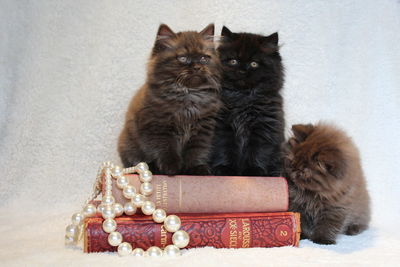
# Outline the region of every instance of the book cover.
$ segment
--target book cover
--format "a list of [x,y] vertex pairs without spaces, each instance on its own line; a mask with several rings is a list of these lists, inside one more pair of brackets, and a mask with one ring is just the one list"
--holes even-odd
[[[246,212],[280,212],[287,211],[289,199],[288,192],[288,185],[286,179],[282,177],[251,177],[229,176],[185,176],[181,175],[175,176],[154,175],[151,182],[154,188],[153,194],[147,198],[156,203],[157,208],[163,208],[168,213],[221,213]],[[116,185],[116,180],[113,178],[113,195],[118,203],[124,204],[129,200],[124,197],[121,190]],[[138,175],[126,175],[132,185],[140,189],[140,183]]]
[[[182,222],[181,228],[189,233],[190,237],[188,248],[211,246],[217,248],[238,248],[265,247],[298,246],[300,235],[300,216],[298,213],[286,212],[278,212],[274,213],[249,213],[217,214],[179,214]],[[153,222],[151,216],[133,215],[135,216],[124,216],[116,218],[117,224],[117,231],[121,233],[124,241],[131,243],[134,248],[138,247],[143,249],[147,249],[151,246],[158,246],[162,248],[171,243],[172,234],[164,230],[163,224]],[[95,252],[116,251],[116,248],[109,245],[107,240],[108,234],[102,230],[102,226],[103,218],[99,217],[87,218],[85,223],[84,242],[84,251],[88,253]]]

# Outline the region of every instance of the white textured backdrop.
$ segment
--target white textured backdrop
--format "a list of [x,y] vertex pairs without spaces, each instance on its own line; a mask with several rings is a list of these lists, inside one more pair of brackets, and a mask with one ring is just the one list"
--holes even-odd
[[[122,264],[201,266],[266,265],[340,265],[344,263],[360,265],[393,265],[399,262],[400,238],[397,225],[400,218],[399,194],[400,151],[400,1],[366,1],[170,1],[14,1],[0,0],[0,174],[0,255],[1,265],[75,265],[84,266]],[[282,56],[286,67],[286,82],[284,90],[287,125],[328,120],[340,125],[353,137],[360,150],[372,200],[373,217],[371,229],[358,237],[340,237],[337,246],[319,246],[303,240],[300,249],[292,248],[224,250],[206,249],[189,250],[181,259],[142,261],[132,258],[119,259],[116,255],[83,255],[79,250],[63,249],[63,232],[71,214],[77,209],[89,194],[99,164],[105,160],[117,161],[116,142],[129,99],[144,81],[146,62],[160,22],[166,23],[176,30],[201,29],[211,22],[215,22],[217,33],[225,24],[233,31],[246,31],[269,34],[279,30]]]

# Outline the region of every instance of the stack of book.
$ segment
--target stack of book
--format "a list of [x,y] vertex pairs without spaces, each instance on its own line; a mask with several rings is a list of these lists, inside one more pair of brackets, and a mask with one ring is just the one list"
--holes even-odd
[[[187,231],[190,236],[190,241],[187,248],[211,246],[217,248],[238,248],[263,247],[298,246],[300,235],[300,214],[287,211],[289,202],[288,187],[286,179],[282,177],[194,176],[172,176],[154,175],[152,182],[155,192],[148,198],[156,203],[157,208],[164,208],[168,214],[175,214],[180,216],[182,224],[181,229]],[[172,234],[166,231],[162,224],[155,223],[150,216],[139,214],[131,216],[123,216],[116,218],[117,224],[117,231],[123,235],[123,239],[134,247],[146,249],[152,246],[158,246],[162,248],[171,243]],[[94,252],[115,251],[116,247],[109,245],[107,239],[108,234],[102,230],[103,217],[93,217],[87,219],[85,223],[84,242],[84,250],[89,253]],[[129,201],[122,196],[122,191],[113,183],[113,194],[117,202],[124,203]],[[139,189],[140,183],[137,175],[128,175],[130,183]]]

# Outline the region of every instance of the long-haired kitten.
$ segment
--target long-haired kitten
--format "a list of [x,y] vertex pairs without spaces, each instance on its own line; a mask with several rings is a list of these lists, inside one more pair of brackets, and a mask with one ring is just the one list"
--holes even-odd
[[311,239],[314,243],[327,244],[335,244],[338,234],[355,235],[365,230],[368,226],[370,218],[369,197],[361,165],[358,151],[351,139],[344,132],[329,124],[320,123],[315,125],[308,124],[304,125],[300,124],[292,126],[293,135],[286,144],[285,161],[285,172],[289,182],[290,196],[290,211],[301,212],[302,238]]
[[134,165],[141,161],[148,162],[152,173],[169,175],[182,174],[200,174],[204,175],[209,173],[208,160],[214,129],[216,115],[221,105],[219,98],[220,62],[216,54],[213,41],[214,25],[210,25],[200,32],[191,31],[174,33],[168,26],[163,24],[159,27],[155,44],[148,65],[147,81],[139,90],[132,100],[126,115],[125,126],[120,135],[118,147],[120,156],[124,166]]
[[221,98],[225,107],[219,113],[215,137],[213,143],[213,152],[210,160],[213,173],[217,175],[276,176],[281,175],[282,166],[281,155],[281,145],[284,140],[283,100],[280,92],[284,81],[283,67],[278,45],[278,32],[268,36],[246,33],[234,33],[224,26],[222,30],[222,40],[218,50],[219,55],[223,68],[223,77],[221,83]]

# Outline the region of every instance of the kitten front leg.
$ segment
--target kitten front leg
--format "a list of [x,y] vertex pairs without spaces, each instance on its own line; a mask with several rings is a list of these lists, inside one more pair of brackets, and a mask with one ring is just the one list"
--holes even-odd
[[185,145],[183,154],[185,169],[185,174],[194,175],[210,175],[210,169],[208,165],[208,161],[209,155],[211,151],[211,144],[213,136],[214,123],[214,119],[211,117],[202,120],[196,127],[197,132],[193,135]]
[[215,134],[213,146],[212,153],[210,160],[211,169],[214,175],[225,176],[231,176],[238,175],[237,164],[234,164],[234,157],[237,157],[236,148],[234,141],[233,132],[231,128],[227,125],[223,125],[224,122],[219,122]]
[[[282,164],[281,142],[280,138],[272,134],[265,131],[263,131],[260,133],[254,132],[250,138],[248,146],[247,151],[248,156],[246,162],[246,166],[243,172],[243,175],[256,176],[281,176],[282,172],[283,162]],[[265,135],[270,135],[267,139]]]
[[311,235],[310,239],[314,242],[320,244],[336,244],[337,235],[341,233],[344,226],[345,216],[345,210],[341,208],[331,208],[326,210],[319,216],[315,222],[315,226]]
[[170,130],[162,129],[158,128],[158,132],[148,132],[144,131],[140,142],[147,157],[152,159],[149,163],[156,166],[155,170],[157,174],[172,175],[181,174],[183,164],[182,157],[178,148],[178,141],[176,137],[172,135]]

